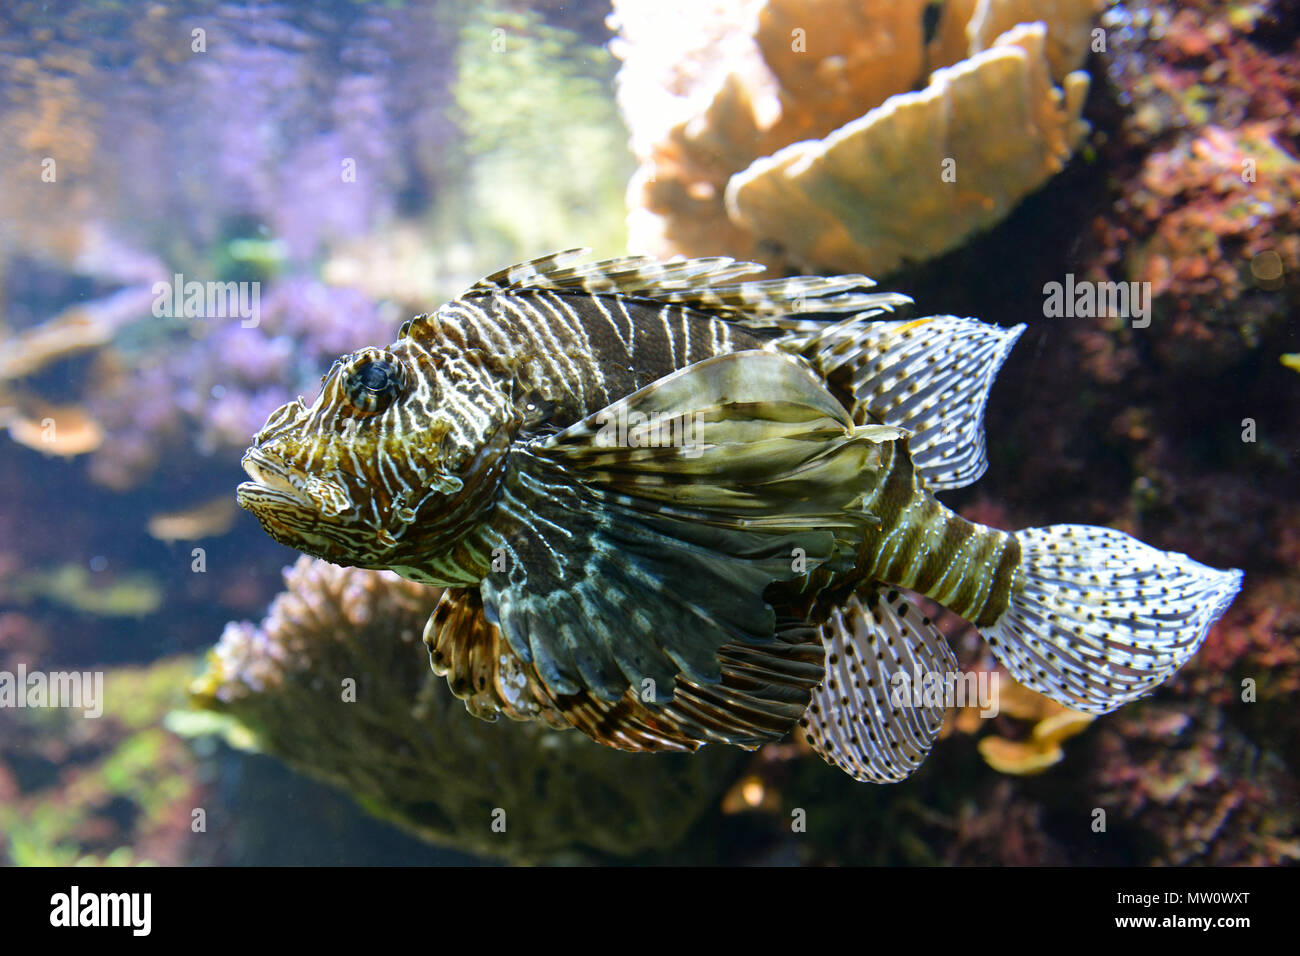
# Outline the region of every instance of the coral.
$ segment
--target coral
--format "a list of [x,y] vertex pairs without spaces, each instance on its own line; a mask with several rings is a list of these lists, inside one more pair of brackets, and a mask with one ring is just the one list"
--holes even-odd
[[150,516],[147,527],[149,534],[156,539],[163,541],[194,540],[221,535],[230,530],[238,513],[236,501],[228,494],[224,494],[198,505],[176,512],[157,513]]
[[1300,131],[1293,104],[1300,95],[1300,63],[1294,39],[1282,46],[1265,25],[1286,15],[1273,4],[1253,4],[1227,15],[1218,5],[1196,3],[1172,7],[1150,1],[1117,6],[1104,18],[1111,43],[1103,59],[1117,98],[1127,109],[1110,148],[1114,165],[1125,173],[1111,215],[1098,218],[1094,227],[1101,249],[1093,267],[1094,277],[1147,282],[1155,297],[1149,336],[1166,373],[1202,377],[1235,367],[1252,352],[1279,336],[1300,299],[1300,162],[1295,158]]
[[[138,245],[164,251],[167,261],[198,272],[202,257],[236,220],[265,227],[283,242],[293,263],[310,263],[323,246],[341,237],[355,236],[395,212],[404,188],[421,194],[439,171],[451,127],[442,109],[451,71],[454,14],[417,4],[378,10],[351,6],[321,12],[284,6],[260,15],[159,4],[124,25],[107,4],[61,5],[57,16],[24,1],[5,8],[0,34],[25,37],[32,22],[44,25],[32,56],[17,42],[0,50],[0,129],[0,172],[19,187],[0,196],[0,248],[10,239],[9,223],[24,223],[12,243],[46,260],[67,264],[80,254],[90,233],[113,222]],[[40,180],[44,156],[58,161],[57,185]],[[210,34],[203,49],[193,49],[190,32],[200,26]],[[114,63],[113,82],[104,82],[103,63]]]
[[11,382],[35,374],[51,364],[77,354],[98,349],[109,343],[118,332],[147,314],[154,297],[152,291],[145,287],[135,287],[119,291],[93,303],[73,306],[35,327],[11,335],[0,342],[0,382]]
[[[1261,746],[1274,751],[1292,764],[1300,758],[1300,724],[1293,703],[1300,692],[1300,575],[1296,574],[1300,561],[1296,561],[1286,575],[1260,576],[1242,596],[1231,615],[1216,627],[1197,656],[1177,677],[1172,690],[1185,700],[1202,701],[1217,708]],[[1300,523],[1293,508],[1282,524],[1288,533],[1283,549],[1294,549],[1299,538]]]
[[949,830],[941,851],[942,862],[951,865],[1060,866],[1080,862],[1072,859],[1070,851],[1052,832],[1046,821],[1047,809],[1041,802],[1023,796],[1006,781],[1000,781],[978,799],[965,803],[954,816],[944,822]]
[[[177,319],[156,325],[152,339],[134,342],[100,356],[93,370],[87,410],[107,431],[108,441],[90,460],[91,478],[111,488],[124,489],[140,482],[180,446],[183,459],[223,454],[233,463],[271,411],[298,394],[313,394],[321,373],[335,357],[363,345],[392,339],[397,318],[357,292],[302,279],[278,279],[263,286],[256,326],[245,327],[239,319]],[[182,463],[168,462],[169,471]]]
[[[1044,56],[1045,30],[1038,24],[1018,27],[1001,37],[991,49],[934,74],[925,91],[895,97],[821,141],[797,143],[733,176],[725,192],[729,218],[748,229],[768,248],[782,248],[785,257],[801,269],[883,274],[910,260],[939,255],[961,244],[968,236],[1001,220],[1021,199],[1062,168],[1084,132],[1079,116],[1088,82],[1081,73],[1067,76],[1064,97],[1049,81]],[[942,177],[945,166],[952,171],[950,181]]]
[[15,401],[0,394],[0,425],[7,427],[11,440],[45,454],[72,457],[93,451],[103,445],[103,431],[79,406],[53,406],[40,402],[25,402],[26,408],[20,409],[6,403]]
[[[0,137],[0,175],[8,186],[0,195],[0,256],[17,247],[60,261],[72,261],[84,250],[84,224],[99,203],[88,182],[101,146],[97,129],[101,108],[82,93],[82,87],[94,72],[89,52],[49,41],[48,36],[36,55],[18,56],[0,49],[0,126],[6,133]],[[10,32],[0,24],[0,34]]]
[[[1019,24],[1039,21],[1047,27],[1045,53],[1053,80],[1062,85],[1069,74],[1082,66],[1088,54],[1094,17],[1105,7],[1105,0],[977,0],[964,32],[968,43],[965,55],[973,55],[993,47],[1001,35]],[[937,62],[932,68],[949,65]],[[960,9],[965,5],[958,3],[956,7]]]
[[1085,731],[1095,718],[1091,715],[1070,710],[1009,680],[1006,685],[1000,684],[999,704],[1002,711],[1012,716],[1033,721],[1027,739],[1015,740],[998,735],[985,736],[978,743],[979,752],[993,769],[1003,773],[1021,775],[1040,773],[1064,759],[1063,741]]
[[207,789],[199,780],[199,762],[188,746],[161,726],[163,715],[183,700],[183,686],[195,663],[189,657],[161,660],[145,668],[114,669],[104,673],[102,718],[86,719],[78,709],[0,709],[0,861],[12,865],[65,865],[153,863],[163,865],[211,861],[210,843],[193,828],[194,809],[206,805]]
[[0,342],[0,427],[7,428],[12,440],[46,454],[73,457],[99,449],[105,437],[101,426],[83,406],[66,404],[54,405],[35,396],[22,386],[22,381],[72,356],[103,349],[119,334],[146,313],[153,294],[145,287],[130,287],[88,304],[71,307],[37,326],[12,334]]
[[384,573],[340,568],[303,557],[285,574],[288,590],[275,600],[263,625],[231,624],[210,656],[207,671],[193,686],[197,706],[234,717],[252,733],[258,747],[305,773],[345,789],[370,811],[428,840],[485,855],[521,860],[550,860],[636,854],[672,848],[695,819],[715,804],[731,778],[739,756],[727,748],[710,748],[698,755],[637,755],[608,750],[578,734],[555,732],[537,724],[477,721],[430,670],[420,634],[440,592]]
[[1173,706],[1150,703],[1131,713],[1115,714],[1104,723],[1098,736],[1099,765],[1094,774],[1099,804],[1117,814],[1122,820],[1138,828],[1147,843],[1148,858],[1135,861],[1141,864],[1267,865],[1300,860],[1300,819],[1295,782],[1277,756],[1261,750],[1233,728],[1221,712],[1207,705]]
[[5,428],[13,441],[48,455],[73,457],[94,451],[103,444],[104,430],[85,408],[72,404],[55,405],[34,395],[22,385],[24,380],[70,357],[105,348],[120,331],[145,314],[149,290],[139,287],[125,289],[90,304],[72,307],[37,326],[9,336],[0,343],[0,428]]
[[[1164,363],[1178,369],[1212,370],[1237,364],[1245,354],[1271,335],[1288,317],[1283,298],[1250,296],[1254,290],[1276,291],[1300,272],[1300,163],[1275,143],[1278,120],[1244,124],[1233,131],[1207,124],[1190,140],[1149,156],[1136,186],[1124,199],[1131,217],[1139,217],[1152,231],[1127,258],[1129,279],[1149,283],[1164,321],[1157,325],[1156,352]],[[1222,313],[1245,297],[1228,318]]]
[[[613,20],[621,28],[619,98],[640,166],[629,187],[631,248],[642,253],[699,255],[726,253],[787,269],[885,272],[907,258],[925,259],[955,246],[966,235],[1001,219],[1014,204],[1059,169],[1078,141],[1086,78],[1069,72],[1087,50],[1081,45],[1096,9],[1092,1],[1055,3],[1030,19],[1047,19],[1046,35],[1037,40],[1014,34],[1024,51],[987,51],[1025,6],[1009,2],[945,3],[936,37],[926,48],[920,0],[892,3],[834,0],[809,6],[776,0],[688,5],[666,17],[659,4],[618,0]],[[930,67],[956,63],[958,46],[971,60],[933,78],[930,91],[908,97]],[[958,159],[958,184],[941,181],[941,159]],[[939,114],[954,104],[962,107],[950,121]],[[1048,64],[1066,91],[1051,86]],[[873,118],[882,124],[876,134],[864,132]],[[1006,126],[987,129],[1006,111]],[[896,146],[905,118],[908,135]],[[811,166],[811,182],[797,180]],[[864,134],[879,146],[866,148]]]
[[823,136],[893,94],[907,91],[921,77],[921,0],[884,4],[837,0],[814,5],[735,0],[731,2],[662,4],[640,0],[616,0],[612,19],[622,35],[611,47],[623,63],[618,76],[618,99],[631,133],[631,146],[641,165],[628,188],[630,245],[635,251],[664,254],[757,256],[753,237],[729,219],[722,199],[730,177],[756,159],[802,138]]
[[887,3],[864,3],[859,0],[826,0],[813,4],[766,2],[760,6],[754,38],[762,57],[775,79],[780,106],[780,118],[765,131],[761,147],[767,152],[798,140],[819,138],[863,114],[863,104],[883,103],[888,97],[907,91],[924,75],[923,4],[915,0]]

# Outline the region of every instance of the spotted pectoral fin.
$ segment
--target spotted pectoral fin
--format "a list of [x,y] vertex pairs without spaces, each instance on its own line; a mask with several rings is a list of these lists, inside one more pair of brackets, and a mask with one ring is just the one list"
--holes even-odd
[[835,608],[822,628],[827,670],[802,724],[814,749],[826,760],[861,781],[884,783],[902,781],[917,769],[931,748],[943,724],[946,708],[941,691],[958,669],[955,655],[942,635],[901,593],[867,586]]
[[[485,535],[499,562],[480,584],[487,615],[522,661],[530,663],[551,695],[573,695],[586,689],[605,702],[616,702],[628,688],[647,689],[650,701],[671,702],[677,675],[704,686],[722,681],[718,650],[729,643],[762,644],[775,639],[775,616],[763,593],[774,582],[791,580],[827,563],[848,560],[869,516],[863,512],[862,495],[881,442],[897,431],[856,428],[801,361],[759,351],[709,360],[668,376],[611,407],[602,426],[596,415],[534,445],[516,449]],[[689,442],[673,445],[610,442],[600,428],[650,414],[689,415],[698,431]]]
[[477,589],[447,588],[426,625],[424,635],[434,673],[445,677],[453,694],[465,701],[467,710],[476,717],[494,722],[501,714],[518,721],[540,720],[555,728],[567,728],[568,722],[541,687],[532,668],[522,663],[502,638],[498,629],[486,619],[481,598]]
[[910,431],[909,448],[916,471],[932,491],[968,486],[980,477],[987,466],[983,425],[984,412],[994,377],[1025,326],[1005,328],[976,320],[951,316],[934,316],[910,321],[863,321],[857,318],[828,327],[814,337],[792,338],[788,344],[803,353],[831,381],[838,381],[853,394],[858,420],[877,420]]

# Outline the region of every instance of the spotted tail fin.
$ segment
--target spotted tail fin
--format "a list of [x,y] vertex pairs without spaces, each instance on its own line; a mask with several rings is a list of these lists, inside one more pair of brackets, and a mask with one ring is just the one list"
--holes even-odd
[[1007,610],[981,631],[999,660],[1019,682],[1072,709],[1100,715],[1151,691],[1186,663],[1200,647],[1211,625],[1224,613],[1241,586],[1241,571],[1212,569],[1178,553],[1160,551],[1121,532],[1107,528],[1076,525],[1060,525],[1017,532],[1022,556]]

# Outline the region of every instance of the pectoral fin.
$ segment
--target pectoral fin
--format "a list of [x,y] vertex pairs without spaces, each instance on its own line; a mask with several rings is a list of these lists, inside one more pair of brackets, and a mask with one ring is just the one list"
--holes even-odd
[[585,690],[573,695],[551,696],[531,666],[519,660],[487,618],[477,592],[471,589],[448,589],[424,631],[434,672],[446,677],[453,693],[465,701],[468,712],[490,722],[502,714],[516,720],[540,720],[556,729],[576,728],[599,743],[628,751],[693,751],[705,743],[722,743],[751,748],[786,735],[807,707],[814,688],[821,682],[823,653],[819,636],[811,628],[792,624],[778,628],[777,639],[763,646],[728,644],[719,649],[720,681],[715,685],[699,685],[680,677],[672,701],[660,707],[642,699],[641,688],[630,688],[616,701],[608,702]]
[[[679,675],[698,685],[718,685],[723,677],[718,651],[727,644],[762,645],[775,639],[775,615],[763,594],[769,586],[831,563],[849,561],[864,526],[872,521],[861,505],[879,457],[879,444],[900,434],[887,426],[857,427],[801,360],[776,353],[744,352],[707,360],[666,377],[566,430],[515,451],[484,542],[503,558],[504,570],[487,574],[481,585],[485,613],[520,660],[531,665],[548,692],[556,697],[587,692],[612,704],[631,687],[658,704],[671,702]],[[679,444],[648,444],[618,433],[620,421],[631,423],[688,416],[690,441]]]

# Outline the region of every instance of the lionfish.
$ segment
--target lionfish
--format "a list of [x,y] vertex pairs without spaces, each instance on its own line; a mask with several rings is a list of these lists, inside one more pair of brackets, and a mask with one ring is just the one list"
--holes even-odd
[[904,592],[923,594],[977,627],[1000,663],[1017,681],[1070,708],[1100,715],[1151,691],[1190,659],[1240,588],[1241,572],[1216,570],[1105,527],[1058,525],[1009,533],[963,519],[934,496],[977,480],[987,467],[982,418],[993,377],[1022,330],[959,317],[880,318],[911,299],[877,291],[864,275],[743,280],[763,266],[722,257],[662,262],[637,255],[578,265],[588,250],[568,250],[489,275],[435,312],[408,320],[388,348],[366,347],[336,360],[312,405],[300,399],[275,410],[246,453],[238,499],[273,539],[336,564],[386,570],[445,589],[424,633],[433,666],[476,717],[545,721],[628,751],[692,751],[712,741],[752,749],[802,726],[816,751],[860,781],[901,781],[923,761],[943,724],[944,702],[895,693],[900,678],[958,672],[948,641]]

